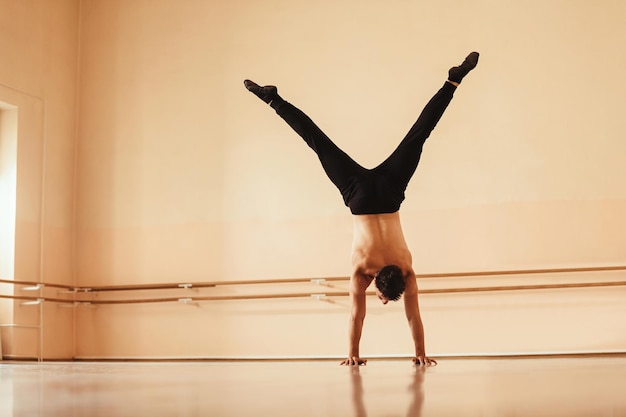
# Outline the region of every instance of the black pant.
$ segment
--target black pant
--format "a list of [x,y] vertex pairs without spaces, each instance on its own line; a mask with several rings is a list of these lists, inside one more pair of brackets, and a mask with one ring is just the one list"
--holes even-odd
[[404,198],[404,192],[418,165],[424,143],[440,119],[452,98],[456,87],[447,81],[425,107],[415,123],[393,153],[379,165],[372,169],[364,168],[333,143],[309,117],[290,103],[282,101],[273,106],[279,116],[283,118],[306,142],[317,154],[326,173],[341,193],[345,203],[351,210],[353,214],[367,214],[388,213],[397,211]]

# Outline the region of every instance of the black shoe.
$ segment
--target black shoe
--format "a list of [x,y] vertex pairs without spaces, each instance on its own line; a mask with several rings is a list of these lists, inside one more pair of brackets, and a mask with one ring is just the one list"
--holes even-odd
[[473,69],[475,68],[478,62],[479,56],[479,52],[473,52],[468,55],[460,66],[454,67],[449,70],[449,80],[455,82],[460,83],[463,78]]
[[254,81],[246,80],[245,79],[244,84],[247,89],[258,97],[265,102],[269,104],[272,100],[276,98],[278,94],[276,86],[260,86],[253,82]]

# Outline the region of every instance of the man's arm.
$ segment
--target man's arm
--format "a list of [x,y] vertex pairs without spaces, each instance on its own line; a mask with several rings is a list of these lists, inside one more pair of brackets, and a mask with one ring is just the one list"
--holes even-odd
[[350,291],[351,307],[349,329],[349,351],[348,358],[340,363],[343,365],[365,365],[368,360],[360,358],[359,347],[364,319],[366,314],[366,295],[365,291],[367,287],[363,283],[361,278],[356,271],[351,277],[350,284]]
[[407,277],[405,293],[404,294],[405,311],[415,347],[415,357],[413,358],[413,362],[418,365],[437,365],[436,361],[426,356],[424,337],[424,328],[419,310],[418,297],[418,291],[415,274],[412,271]]

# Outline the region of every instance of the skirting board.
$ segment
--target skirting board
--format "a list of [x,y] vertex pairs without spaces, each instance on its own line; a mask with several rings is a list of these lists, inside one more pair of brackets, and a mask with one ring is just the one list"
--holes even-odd
[[[141,362],[216,361],[330,361],[340,361],[346,358],[343,356],[218,356],[212,357],[208,356],[188,357],[100,357],[78,356],[73,358],[74,361],[79,361],[90,362],[88,361],[100,362],[104,361],[117,362],[134,361]],[[626,356],[626,350],[614,350],[612,351],[574,351],[552,352],[512,352],[500,353],[496,352],[486,353],[432,354],[431,357],[437,359],[447,359],[451,360],[462,359],[509,359],[554,358],[599,357],[605,357]],[[405,355],[368,355],[364,357],[370,360],[408,360],[413,357]]]
[[[331,356],[195,356],[191,357],[155,356],[146,357],[142,356],[109,356],[105,357],[93,356],[78,356],[71,358],[46,358],[41,360],[47,362],[169,362],[222,362],[287,361],[343,361],[344,356]],[[612,350],[610,351],[575,351],[531,352],[506,352],[439,354],[429,355],[433,358],[441,360],[473,360],[496,359],[524,359],[557,358],[598,357],[626,357],[626,350]],[[364,357],[369,360],[410,360],[411,356],[403,355],[368,355]],[[5,355],[2,360],[18,362],[27,362],[40,361],[36,357],[13,355]]]

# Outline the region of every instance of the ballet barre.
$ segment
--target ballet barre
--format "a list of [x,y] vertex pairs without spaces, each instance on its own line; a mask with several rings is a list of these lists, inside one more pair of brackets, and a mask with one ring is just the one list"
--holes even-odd
[[[302,284],[311,283],[321,285],[326,285],[333,282],[344,282],[350,279],[346,276],[340,277],[306,278],[267,279],[259,280],[233,280],[198,282],[117,285],[111,286],[74,286],[52,283],[0,279],[0,283],[26,286],[21,290],[28,291],[40,290],[45,287],[61,289],[71,293],[86,293],[128,291],[214,288],[228,286],[253,285],[294,284],[298,283]],[[603,266],[599,267],[558,268],[542,269],[501,270],[487,271],[453,272],[440,273],[416,274],[417,279],[460,278],[526,275],[576,273],[626,271],[626,266]],[[468,289],[458,288],[457,292],[464,292]]]
[[[0,284],[10,284],[16,286],[21,286],[20,290],[28,292],[39,291],[39,296],[21,295],[0,295],[0,298],[19,300],[24,305],[36,305],[46,302],[62,304],[72,307],[83,305],[104,305],[176,302],[186,304],[201,302],[206,302],[292,298],[309,298],[320,301],[335,297],[345,297],[349,295],[348,290],[336,291],[318,291],[321,285],[326,290],[333,287],[332,283],[349,281],[349,277],[297,278],[253,280],[242,280],[149,284],[81,287],[52,283],[0,279]],[[98,293],[148,291],[183,291],[187,294],[190,290],[215,289],[222,287],[259,285],[263,286],[284,285],[286,284],[310,284],[318,287],[312,291],[216,295],[172,296],[118,299],[109,298],[101,299],[94,298]],[[605,280],[605,281],[550,283],[467,286],[448,288],[432,288],[420,289],[420,295],[439,294],[536,290],[548,290],[621,286],[626,286],[626,280]],[[534,269],[457,272],[422,274],[417,275],[418,280],[428,279],[465,278],[551,274],[594,273],[626,271],[626,266],[599,266],[593,267]],[[57,297],[51,297],[42,293],[57,289]],[[369,291],[367,295],[373,295],[375,291]]]
[[[325,300],[331,297],[345,297],[351,294],[347,291],[329,291],[324,293],[314,292],[302,292],[255,294],[228,295],[182,297],[165,297],[122,299],[65,299],[50,297],[38,297],[14,295],[0,295],[0,298],[18,300],[22,301],[22,305],[37,305],[43,302],[47,302],[63,304],[69,304],[74,306],[87,305],[106,305],[163,303],[176,302],[187,304],[198,302],[210,302],[244,300],[253,300],[291,298],[310,298],[316,300]],[[420,289],[420,295],[448,294],[453,293],[467,293],[513,291],[546,290],[592,288],[626,286],[626,281],[603,281],[601,282],[592,282],[544,284],[490,286],[426,289]],[[368,291],[366,295],[371,296],[375,295],[375,291]]]

